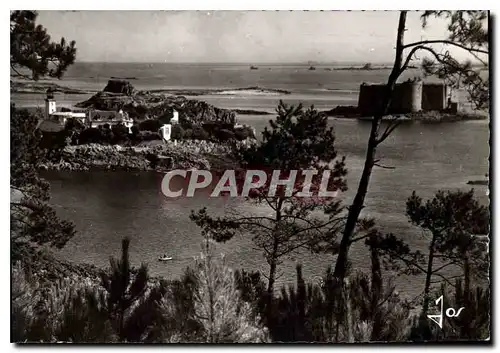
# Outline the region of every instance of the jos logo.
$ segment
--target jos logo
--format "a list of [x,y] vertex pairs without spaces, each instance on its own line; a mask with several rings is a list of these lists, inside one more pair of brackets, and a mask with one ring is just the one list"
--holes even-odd
[[[443,318],[443,295],[436,300],[436,305],[441,304],[440,308],[440,314],[438,315],[427,315],[427,317],[436,323],[442,330]],[[466,307],[460,307],[457,312],[454,308],[449,307],[451,308],[446,309],[445,313],[447,317],[451,318],[460,316],[461,311]]]

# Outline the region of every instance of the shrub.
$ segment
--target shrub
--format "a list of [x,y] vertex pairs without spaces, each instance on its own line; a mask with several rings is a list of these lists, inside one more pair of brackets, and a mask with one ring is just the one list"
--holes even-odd
[[208,132],[203,128],[200,126],[194,126],[191,130],[190,138],[196,140],[210,140],[210,136]]
[[80,134],[78,140],[79,144],[101,143],[104,139],[103,132],[101,129],[95,128],[90,128],[83,130]]
[[255,135],[253,130],[252,127],[248,126],[245,125],[245,126],[239,128],[235,128],[234,131],[235,138],[240,141],[245,140],[248,138],[255,138]]
[[138,141],[145,141],[160,140],[162,139],[159,133],[158,132],[144,131],[140,131],[136,137]]
[[46,158],[49,159],[57,160],[61,158],[61,154],[64,148],[72,141],[70,133],[65,130],[64,130],[54,132],[50,131],[42,131],[42,138],[39,147],[46,150]]
[[114,144],[129,141],[129,130],[127,127],[120,123],[121,124],[116,124],[112,126],[111,130],[113,134],[113,141],[112,141]]
[[174,139],[180,140],[184,138],[185,134],[185,132],[181,126],[179,125],[181,124],[176,124],[172,126],[171,138]]
[[106,144],[110,144],[112,143],[114,139],[114,135],[109,124],[106,123],[106,124],[99,126],[99,128],[101,131],[102,135],[102,139],[101,143]]
[[139,131],[143,131],[158,132],[158,131],[161,127],[163,125],[160,121],[151,119],[150,119],[140,122],[138,127],[139,129]]
[[54,281],[49,285],[42,285],[39,277],[32,275],[28,276],[24,267],[19,262],[13,267],[12,274],[13,293],[12,302],[12,341],[17,342],[101,342],[110,342],[114,340],[109,321],[103,313],[101,304],[103,304],[102,289],[89,280],[75,275]]
[[169,107],[165,109],[166,110],[157,115],[157,120],[162,124],[169,124],[173,116],[173,108]]
[[233,131],[226,129],[215,130],[215,138],[220,141],[225,141],[234,140],[235,138],[235,134]]

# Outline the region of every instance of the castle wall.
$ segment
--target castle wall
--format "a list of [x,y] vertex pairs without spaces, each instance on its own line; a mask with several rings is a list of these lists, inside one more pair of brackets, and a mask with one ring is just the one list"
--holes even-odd
[[381,108],[381,107],[385,85],[365,84],[364,82],[360,87],[358,102],[358,108],[362,116],[368,116],[372,115]]
[[396,86],[396,90],[399,94],[398,100],[393,103],[397,104],[393,107],[395,113],[401,113],[418,112],[422,110],[422,88],[423,86],[421,82],[405,82]]
[[424,84],[422,92],[422,106],[424,110],[428,111],[430,110],[441,111],[447,108],[447,98],[448,94],[446,85],[442,83],[437,83],[435,84]]
[[[422,82],[404,82],[406,83],[396,84],[393,95],[392,101],[389,109],[389,113],[396,114],[400,113],[401,114],[412,112],[417,112],[422,110]],[[362,116],[371,116],[381,109],[384,97],[386,86],[385,84],[361,84],[358,102],[358,107]]]

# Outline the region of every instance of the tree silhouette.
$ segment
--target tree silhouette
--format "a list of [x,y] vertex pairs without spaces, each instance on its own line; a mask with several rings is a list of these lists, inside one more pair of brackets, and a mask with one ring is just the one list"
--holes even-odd
[[[274,171],[298,171],[297,175],[308,169],[318,172],[308,183],[302,174],[296,178],[293,186],[286,189],[280,185],[272,195],[270,183],[257,187],[249,192],[249,199],[270,209],[272,216],[250,216],[235,214],[219,218],[211,217],[204,208],[190,216],[203,230],[204,235],[213,236],[215,240],[224,242],[232,238],[236,232],[244,232],[251,235],[253,241],[258,248],[263,250],[263,254],[269,266],[268,285],[267,290],[269,302],[267,308],[271,310],[274,285],[278,272],[278,266],[285,257],[301,249],[315,247],[320,243],[332,243],[343,222],[341,202],[337,198],[316,196],[304,197],[299,196],[303,186],[310,185],[311,194],[317,192],[322,182],[323,171],[330,173],[326,184],[328,191],[345,191],[347,187],[344,177],[347,173],[345,166],[345,158],[337,159],[337,153],[334,145],[335,139],[333,128],[327,128],[327,118],[316,111],[313,107],[304,111],[302,106],[288,106],[280,101],[275,120],[270,120],[271,129],[264,128],[262,144],[241,148],[236,154],[236,159],[241,162],[242,171],[240,179],[244,182],[247,170],[256,170],[264,172],[269,181]],[[314,211],[322,211],[327,217],[322,219],[314,215]],[[241,182],[240,189],[244,188]]]
[[107,302],[107,311],[114,321],[114,325],[120,341],[128,341],[133,333],[126,330],[127,326],[127,320],[129,319],[134,308],[145,294],[148,286],[148,272],[147,267],[144,263],[137,271],[131,268],[129,260],[129,251],[130,239],[125,237],[122,241],[122,246],[121,259],[110,258],[110,273],[103,273],[101,276],[103,286],[108,293]]
[[45,156],[44,151],[40,148],[41,134],[37,127],[39,118],[25,110],[18,110],[11,106],[11,147],[10,180],[11,190],[19,196],[10,200],[11,216],[11,234],[15,251],[15,243],[29,241],[40,245],[47,244],[62,248],[74,234],[74,229],[71,223],[60,220],[53,209],[47,204],[50,198],[48,182],[39,177],[38,170]]
[[416,53],[423,51],[431,56],[432,60],[428,58],[422,62],[424,71],[429,74],[435,74],[444,79],[455,88],[465,87],[477,108],[483,108],[488,106],[489,98],[488,93],[489,81],[480,75],[481,68],[475,68],[470,62],[460,63],[452,57],[448,51],[441,55],[434,47],[437,45],[459,48],[481,63],[483,69],[488,69],[488,64],[485,58],[488,54],[488,30],[485,22],[488,18],[488,11],[427,11],[421,16],[423,28],[427,25],[427,21],[432,17],[446,17],[449,21],[448,29],[449,33],[448,38],[437,40],[425,40],[404,44],[407,11],[401,11],[397,31],[394,65],[388,79],[382,104],[372,120],[364,166],[356,194],[351,204],[343,232],[335,268],[335,276],[342,280],[346,273],[350,243],[355,231],[357,222],[363,208],[373,168],[377,166],[381,167],[376,156],[377,148],[401,124],[401,119],[395,119],[382,128],[382,117],[387,114],[392,100],[396,82],[403,72],[408,68]]
[[[431,236],[427,260],[427,269],[422,271],[426,276],[424,295],[423,314],[426,315],[428,310],[431,281],[433,276],[441,274],[438,272],[450,266],[460,266],[463,271],[464,289],[465,293],[470,293],[471,283],[471,278],[473,274],[478,278],[486,279],[488,272],[488,257],[483,255],[486,245],[477,235],[487,235],[489,231],[489,214],[487,208],[480,205],[474,198],[474,190],[466,192],[449,192],[438,191],[433,199],[425,202],[413,192],[407,203],[407,215],[412,223],[430,232]],[[439,267],[435,268],[436,260],[440,260]],[[439,277],[446,279],[443,275]]]
[[[36,11],[24,11],[12,11],[10,15],[10,39],[11,43],[10,58],[10,63],[11,69],[15,75],[29,79],[37,80],[41,77],[48,76],[50,77],[61,78],[68,67],[75,62],[76,54],[75,41],[71,41],[69,45],[63,37],[59,43],[52,42],[50,36],[42,25],[36,25],[36,21],[38,14]],[[30,72],[29,75],[20,71]]]

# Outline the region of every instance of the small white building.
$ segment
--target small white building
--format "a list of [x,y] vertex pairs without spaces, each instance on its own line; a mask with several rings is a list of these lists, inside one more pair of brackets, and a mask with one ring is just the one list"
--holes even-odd
[[170,121],[170,122],[172,125],[180,123],[179,122],[179,113],[175,110],[173,110],[173,116]]
[[159,130],[160,133],[164,141],[168,141],[171,139],[172,125],[173,124],[164,124]]

